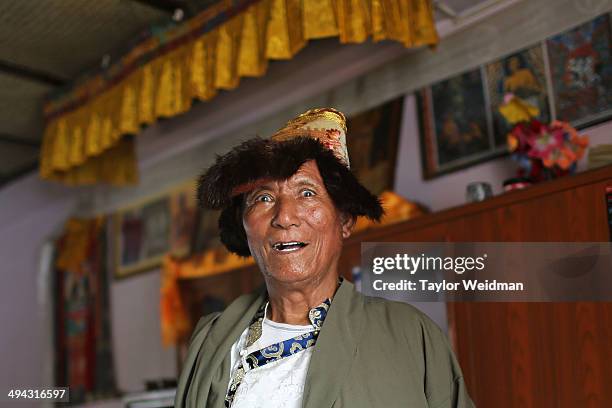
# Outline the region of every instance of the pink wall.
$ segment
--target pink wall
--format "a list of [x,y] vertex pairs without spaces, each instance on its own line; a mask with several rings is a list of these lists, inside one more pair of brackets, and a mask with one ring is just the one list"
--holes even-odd
[[[6,390],[12,387],[36,387],[52,385],[53,368],[52,353],[50,291],[47,280],[38,273],[42,246],[50,239],[60,233],[66,220],[74,214],[77,205],[79,190],[65,188],[39,180],[38,174],[30,174],[0,190],[0,320],[0,354],[3,363],[0,372],[0,389]],[[144,389],[144,380],[176,376],[176,363],[174,349],[161,347],[159,322],[159,299],[160,271],[152,271],[135,277],[111,283],[111,320],[117,381],[120,389],[126,391],[136,391]],[[42,405],[34,402],[21,405],[37,407]],[[114,401],[115,406],[121,406],[120,402]]]
[[47,238],[60,230],[64,222],[73,212],[76,201],[76,192],[40,181],[37,175],[33,174],[3,188],[0,192],[0,291],[0,355],[2,359],[2,368],[0,372],[0,388],[3,392],[11,387],[33,387],[50,384],[52,365],[45,353],[49,349],[52,340],[47,333],[47,325],[50,315],[46,286],[40,281],[38,276],[41,249]]
[[160,314],[160,297],[161,275],[160,270],[154,270],[121,280],[114,281],[111,287],[111,312],[112,332],[117,383],[120,390],[125,391],[140,391],[144,389],[144,381],[162,378],[174,378],[176,374],[176,356],[174,347],[163,347],[161,343]]

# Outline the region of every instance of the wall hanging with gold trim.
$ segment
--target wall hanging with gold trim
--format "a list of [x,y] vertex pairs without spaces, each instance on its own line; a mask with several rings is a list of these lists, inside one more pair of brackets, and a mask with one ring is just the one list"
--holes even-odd
[[90,219],[71,218],[66,222],[63,233],[55,242],[56,254],[53,279],[54,294],[55,386],[70,387],[70,402],[74,404],[100,399],[116,397],[118,393],[116,387],[110,319],[109,290],[109,279],[107,266],[106,227],[106,217],[98,217]]
[[40,163],[41,178],[79,185],[103,182],[118,185],[132,184],[138,181],[133,139],[125,136],[138,134],[142,126],[148,125],[163,117],[170,117],[189,111],[193,100],[211,100],[218,91],[237,88],[241,77],[258,77],[266,72],[268,60],[290,59],[311,39],[338,37],[341,43],[361,43],[370,38],[374,41],[395,40],[408,47],[437,44],[437,39],[430,0],[224,0],[210,7],[184,23],[164,29],[151,29],[148,36],[104,71],[81,78],[68,90],[49,96],[44,108],[46,124]]

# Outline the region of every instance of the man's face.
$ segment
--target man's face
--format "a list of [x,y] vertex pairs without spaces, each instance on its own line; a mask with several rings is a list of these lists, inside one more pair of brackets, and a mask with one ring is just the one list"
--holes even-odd
[[307,161],[290,179],[267,182],[246,194],[243,216],[243,224],[248,240],[249,247],[266,280],[271,279],[286,283],[296,283],[322,279],[330,274],[337,274],[337,264],[342,246],[342,240],[350,235],[353,219],[342,214],[338,211],[327,192],[315,161]]

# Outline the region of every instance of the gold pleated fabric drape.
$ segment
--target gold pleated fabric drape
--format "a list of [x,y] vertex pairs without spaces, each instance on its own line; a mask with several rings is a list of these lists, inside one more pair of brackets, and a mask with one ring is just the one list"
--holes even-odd
[[[66,95],[48,101],[45,107],[46,125],[41,155],[40,174],[42,178],[73,184],[90,184],[102,182],[118,185],[132,184],[138,180],[133,138],[125,135],[137,135],[143,126],[151,124],[159,118],[176,116],[189,110],[194,99],[209,101],[220,91],[237,88],[241,77],[259,77],[266,72],[268,60],[291,59],[309,40],[337,36],[342,43],[361,43],[370,38],[374,41],[395,40],[408,47],[437,44],[438,38],[435,29],[430,0],[262,0],[254,2],[222,23],[200,35],[194,35],[186,29],[204,25],[211,20],[211,13],[221,13],[231,9],[232,0],[225,0],[173,29],[187,34],[171,47],[165,47],[156,37],[138,45],[120,60],[126,68],[110,66],[111,79],[98,75],[76,86]],[[139,66],[134,66],[135,57],[149,53],[155,55]]]

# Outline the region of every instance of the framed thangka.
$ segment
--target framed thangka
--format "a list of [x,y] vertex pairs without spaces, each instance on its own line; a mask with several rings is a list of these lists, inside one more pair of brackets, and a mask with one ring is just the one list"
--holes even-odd
[[350,117],[347,122],[347,145],[351,170],[365,187],[378,196],[385,190],[393,190],[395,170],[402,113],[403,97],[400,97],[377,107]]
[[567,121],[577,128],[592,125],[612,117],[612,63],[610,14],[606,14],[598,17],[569,31],[552,37],[546,41],[554,98],[555,115],[558,120]]
[[504,102],[504,97],[508,94],[514,94],[539,110],[538,120],[544,123],[548,123],[550,119],[548,91],[543,46],[540,44],[510,55],[499,60],[485,65],[488,93],[493,121],[494,145],[498,147],[506,145],[506,136],[513,127],[499,112],[499,108]]
[[491,120],[486,101],[482,69],[479,68],[434,84],[418,92],[419,115],[423,172],[425,180],[469,166],[482,161],[490,159],[506,152],[506,146],[496,146],[493,140]]

